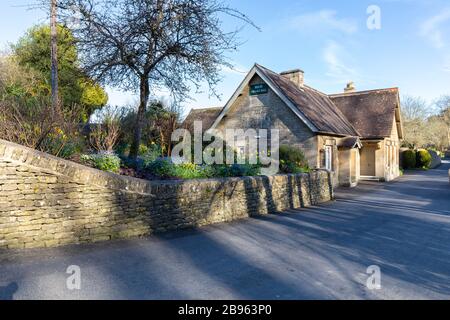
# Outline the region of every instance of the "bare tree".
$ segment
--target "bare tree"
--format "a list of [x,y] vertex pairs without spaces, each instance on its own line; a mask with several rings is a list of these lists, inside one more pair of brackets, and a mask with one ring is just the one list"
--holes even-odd
[[438,99],[436,103],[437,109],[438,107],[439,116],[445,124],[446,125],[447,137],[447,147],[450,148],[450,95],[445,95]]
[[[177,101],[188,98],[191,87],[200,88],[201,83],[205,81],[211,90],[211,94],[215,94],[214,88],[220,79],[219,72],[222,66],[231,66],[224,54],[231,50],[235,50],[240,43],[237,36],[244,24],[254,25],[247,16],[215,0],[60,0],[60,7],[63,16],[72,16],[76,14],[78,18],[78,26],[74,31],[79,41],[78,45],[86,71],[102,83],[106,83],[127,90],[135,90],[139,88],[140,100],[130,155],[133,159],[137,156],[145,113],[151,92],[163,87],[169,88]],[[242,26],[230,32],[222,31],[222,15],[234,17],[242,22]]]
[[426,144],[426,122],[427,118],[430,113],[429,107],[426,101],[419,97],[407,96],[403,96],[401,102],[402,100],[402,108],[401,106],[404,131],[404,141],[408,146],[413,147],[421,147]]
[[51,0],[50,20],[51,28],[51,86],[52,104],[52,108],[56,115],[60,115],[61,112],[58,94],[58,68],[57,45],[57,0]]
[[443,96],[435,102],[433,107],[420,97],[406,96],[402,98],[402,115],[404,123],[404,129],[405,135],[404,140],[410,147],[426,147],[433,146],[441,150],[450,145],[450,96]]
[[166,103],[162,101],[155,101],[150,104],[149,111],[149,118],[150,124],[154,130],[156,139],[154,140],[161,146],[162,150],[164,156],[170,156],[172,148],[171,136],[174,131],[180,124],[180,119],[182,112],[182,108],[179,104],[173,103]]
[[424,120],[427,118],[431,111],[427,103],[424,99],[420,97],[416,97],[408,95],[402,96],[402,115],[403,119],[408,120]]
[[114,147],[117,143],[120,137],[121,131],[121,119],[123,115],[123,109],[117,107],[107,106],[99,111],[96,115],[97,119],[96,123],[90,125],[89,141],[92,148],[99,152],[108,152],[110,153],[114,151]]
[[437,150],[444,151],[448,146],[448,126],[440,115],[435,115],[428,118],[427,120],[425,133],[426,139],[428,146],[436,148]]

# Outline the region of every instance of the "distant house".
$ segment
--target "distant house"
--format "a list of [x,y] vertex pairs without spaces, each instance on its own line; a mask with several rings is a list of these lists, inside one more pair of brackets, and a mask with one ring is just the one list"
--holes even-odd
[[215,129],[222,133],[228,128],[255,129],[279,129],[280,144],[287,144],[303,150],[312,168],[325,168],[334,173],[335,182],[342,185],[353,186],[361,179],[377,179],[383,181],[389,181],[399,176],[399,142],[403,136],[398,88],[382,89],[356,92],[351,83],[345,89],[344,93],[328,95],[310,87],[304,83],[304,72],[298,69],[278,74],[256,63],[224,107],[192,110],[185,121],[185,126],[189,128],[195,120],[202,120],[204,129]]
[[202,121],[202,131],[204,132],[211,127],[221,111],[224,107],[209,107],[211,108],[192,109],[185,119],[182,126],[192,132],[193,132],[193,125],[195,121]]

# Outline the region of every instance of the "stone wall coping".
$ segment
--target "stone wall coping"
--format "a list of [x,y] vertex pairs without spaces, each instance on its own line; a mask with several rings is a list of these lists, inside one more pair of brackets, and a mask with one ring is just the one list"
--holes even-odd
[[143,193],[146,193],[148,181],[132,177],[124,176],[100,170],[82,165],[69,160],[63,159],[37,150],[4,140],[0,139],[0,158],[7,160],[23,163],[30,166],[39,168],[51,173],[67,176],[77,183],[84,184],[92,184],[103,187]]

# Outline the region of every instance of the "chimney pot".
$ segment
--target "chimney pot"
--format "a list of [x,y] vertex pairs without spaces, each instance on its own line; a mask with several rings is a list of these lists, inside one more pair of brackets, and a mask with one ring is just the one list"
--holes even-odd
[[344,91],[345,93],[350,92],[355,92],[356,90],[355,85],[354,87],[354,82],[349,82],[344,89]]
[[294,83],[295,83],[298,88],[302,88],[304,85],[304,73],[303,71],[299,69],[294,69],[296,70],[292,70],[281,72],[280,75],[281,75]]

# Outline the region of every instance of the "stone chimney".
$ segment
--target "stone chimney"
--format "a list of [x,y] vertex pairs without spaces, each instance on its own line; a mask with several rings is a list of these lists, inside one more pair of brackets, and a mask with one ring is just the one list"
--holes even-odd
[[281,75],[294,83],[295,83],[298,88],[302,88],[304,85],[304,73],[303,71],[299,69],[294,69],[296,70],[293,70],[282,72],[279,74]]
[[354,87],[354,82],[349,82],[344,89],[345,94],[346,93],[355,92],[356,90],[355,85]]

